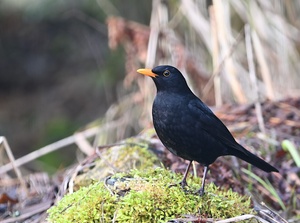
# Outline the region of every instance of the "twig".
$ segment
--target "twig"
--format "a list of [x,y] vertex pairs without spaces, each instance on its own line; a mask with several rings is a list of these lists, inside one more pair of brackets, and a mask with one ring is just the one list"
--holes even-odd
[[[76,141],[74,136],[70,136],[66,138],[65,138],[54,143],[48,145],[26,155],[16,160],[15,161],[13,165],[12,162],[7,164],[0,167],[0,175],[9,171],[15,167],[18,167],[23,165],[44,155],[62,148],[72,144]],[[93,128],[89,129],[88,129],[82,132],[87,138],[92,136],[96,134],[99,130],[98,126]]]
[[187,19],[191,25],[203,40],[209,52],[213,51],[212,50],[210,36],[210,32],[211,32],[208,21],[207,20],[201,13],[198,13],[197,8],[196,2],[195,2],[191,0],[184,0],[182,1],[181,2],[180,9],[183,14]]
[[21,172],[16,164],[16,161],[9,145],[5,137],[3,136],[1,136],[0,139],[0,146],[2,143],[10,160],[11,165],[15,172],[18,178],[23,190],[28,194],[28,192],[25,181],[23,179]]
[[52,201],[52,200],[45,202],[41,203],[32,206],[29,208],[33,211],[30,211],[24,214],[22,214],[18,217],[10,218],[6,220],[1,221],[1,223],[6,223],[21,222],[25,222],[21,220],[23,220],[33,216],[41,212],[45,211],[49,208],[51,207]]
[[[210,17],[212,44],[212,51],[213,69],[215,70],[217,69],[219,62],[220,55],[219,54],[218,36],[217,31],[218,31],[217,26],[216,18],[215,13],[215,9],[213,5],[212,4],[209,8]],[[215,100],[215,105],[218,107],[222,105],[222,103],[220,75],[215,75],[213,79],[214,80]]]
[[82,152],[89,156],[95,153],[95,150],[88,141],[86,137],[80,132],[79,133],[75,133],[74,135],[74,139],[76,144],[80,149]]
[[266,86],[267,96],[270,100],[274,100],[275,98],[270,72],[268,67],[267,63],[263,50],[261,43],[255,31],[252,31],[251,34],[255,51],[256,56],[261,69],[261,72],[263,80]]
[[238,216],[232,218],[221,220],[215,221],[215,223],[224,223],[237,222],[245,220],[254,218],[258,220],[263,223],[270,223],[261,218],[255,215],[247,214],[244,215]]
[[222,220],[215,220],[211,218],[192,217],[185,218],[171,219],[173,220],[167,222],[171,222],[178,222],[176,221],[183,222],[198,222],[205,223],[203,222],[214,223],[225,223],[238,222],[254,218],[258,220],[262,223],[270,223],[262,218],[255,215],[250,214],[246,214],[244,215],[238,216]]
[[228,52],[224,56],[221,60],[218,66],[213,72],[213,74],[211,75],[209,80],[203,89],[202,93],[203,95],[203,99],[204,101],[207,97],[209,92],[213,85],[213,83],[215,76],[220,74],[220,72],[224,65],[226,60],[233,54],[234,50],[236,50],[237,45],[239,44],[242,39],[243,35],[243,30],[241,30],[235,40]]
[[[227,12],[228,15],[228,6],[226,2],[227,1],[215,1],[214,0],[213,5],[215,11],[215,15],[217,27],[218,40],[220,47],[220,51],[221,55],[225,55],[229,50],[230,48],[229,37],[231,36],[229,24],[227,22],[225,13]],[[238,102],[243,104],[247,102],[243,89],[237,78],[236,67],[236,63],[232,57],[230,57],[225,61],[225,65],[224,69],[226,72],[227,81],[231,87],[231,89]]]
[[257,80],[256,76],[254,63],[253,60],[253,55],[251,39],[251,32],[249,24],[246,24],[245,27],[245,35],[246,51],[248,63],[250,79],[253,89],[253,91],[255,95],[255,109],[258,122],[260,130],[264,135],[265,133],[265,126],[263,117],[262,112],[261,104],[259,102],[259,92],[257,84]]
[[112,164],[114,163],[110,162],[104,157],[102,155],[98,148],[96,148],[96,153],[100,159],[101,158],[103,161],[104,162],[105,162],[107,166],[112,168],[115,172],[121,172],[121,170],[114,165]]
[[153,67],[155,62],[156,53],[158,41],[159,29],[160,29],[159,24],[160,24],[158,19],[159,15],[158,10],[157,10],[159,6],[160,2],[159,0],[154,0],[152,3],[152,8],[150,24],[150,28],[151,28],[148,45],[147,52],[146,67]]
[[254,208],[263,219],[267,219],[267,222],[276,223],[288,223],[288,221],[282,218],[279,214],[272,210],[263,202],[262,201],[260,205],[256,205]]

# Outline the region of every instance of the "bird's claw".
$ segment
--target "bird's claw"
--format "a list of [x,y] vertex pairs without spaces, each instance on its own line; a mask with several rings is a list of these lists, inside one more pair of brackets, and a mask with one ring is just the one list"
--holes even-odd
[[175,186],[180,185],[182,188],[183,189],[189,185],[187,184],[186,180],[183,180],[178,183],[173,184],[169,185],[169,188]]
[[184,180],[180,182],[179,183],[183,189],[189,185],[187,184],[186,180]]
[[204,194],[204,188],[200,188],[197,192],[201,198]]

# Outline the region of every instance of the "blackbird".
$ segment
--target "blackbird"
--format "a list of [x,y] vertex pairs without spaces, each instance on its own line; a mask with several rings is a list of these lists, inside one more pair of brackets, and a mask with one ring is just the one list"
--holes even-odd
[[196,161],[204,166],[204,171],[201,188],[198,191],[201,197],[204,194],[205,180],[209,167],[219,156],[223,156],[230,155],[235,156],[257,167],[266,172],[279,172],[276,168],[266,162],[250,152],[236,142],[232,135],[220,119],[216,117],[212,111],[190,90],[185,79],[179,70],[174,67],[167,65],[163,65],[150,69],[138,69],[137,72],[144,75],[149,76],[153,79],[157,89],[157,94],[154,100],[152,111],[153,121],[154,127],[159,138],[168,150],[174,154],[182,158],[190,161],[180,184],[184,188],[187,184],[186,180],[192,161]]

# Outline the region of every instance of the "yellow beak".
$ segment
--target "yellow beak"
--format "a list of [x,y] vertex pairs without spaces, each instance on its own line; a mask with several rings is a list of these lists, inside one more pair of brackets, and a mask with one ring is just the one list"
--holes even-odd
[[152,72],[151,69],[138,69],[137,72],[144,75],[152,77],[154,77],[158,76],[158,75]]

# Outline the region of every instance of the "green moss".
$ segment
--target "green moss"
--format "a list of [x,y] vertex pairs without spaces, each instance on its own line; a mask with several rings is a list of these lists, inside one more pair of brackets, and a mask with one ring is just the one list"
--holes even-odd
[[224,191],[212,184],[207,185],[205,195],[201,198],[196,192],[199,187],[201,180],[197,177],[187,180],[190,186],[184,190],[178,186],[169,187],[169,185],[180,181],[182,176],[161,168],[144,171],[133,170],[126,174],[118,173],[105,182],[98,182],[88,187],[84,187],[72,194],[66,196],[55,206],[48,210],[49,215],[48,222],[110,222],[114,219],[115,222],[163,222],[186,215],[191,215],[221,219],[232,217],[247,213],[252,213],[250,206],[250,198],[241,196],[233,191]]
[[101,156],[98,160],[95,161],[95,165],[82,173],[75,178],[75,185],[74,190],[76,190],[83,186],[87,186],[96,181],[102,180],[113,173],[120,172],[127,172],[132,169],[137,169],[142,170],[152,168],[161,167],[163,166],[153,152],[148,149],[148,145],[140,139],[136,138],[130,138],[125,141],[115,146],[109,148],[105,150],[100,150]]

